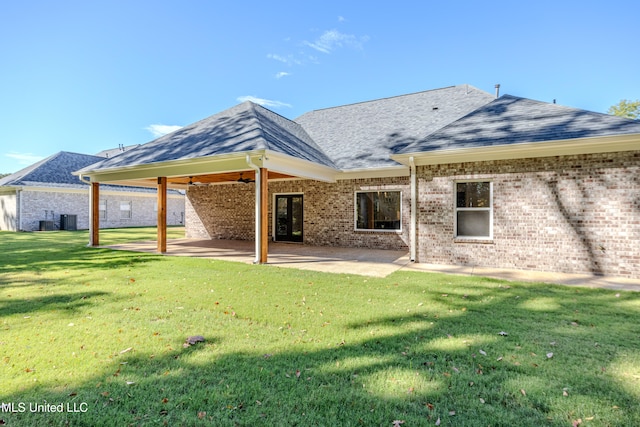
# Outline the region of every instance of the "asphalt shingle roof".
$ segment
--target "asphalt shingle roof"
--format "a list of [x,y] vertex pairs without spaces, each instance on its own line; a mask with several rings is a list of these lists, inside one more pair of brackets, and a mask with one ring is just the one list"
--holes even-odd
[[489,146],[625,134],[640,133],[640,122],[608,115],[506,95],[496,99],[493,95],[468,85],[459,85],[444,88],[307,112],[293,121],[251,102],[245,102],[145,144],[135,147],[78,171],[84,173],[92,171],[261,150],[269,150],[345,171],[399,165],[390,157],[394,154],[425,152],[445,149]]
[[404,147],[400,152],[405,153],[426,152],[447,149],[456,149],[503,145],[531,142],[537,142],[640,133],[640,121],[553,104],[507,95],[503,96],[481,107],[467,115],[430,135]]
[[78,187],[87,185],[80,181],[77,176],[72,175],[73,171],[80,169],[95,163],[104,158],[96,156],[62,151],[55,154],[32,165],[19,171],[0,179],[0,185],[21,186],[37,185],[45,183],[47,184],[70,185]]
[[[30,166],[12,174],[0,179],[0,186],[42,187],[53,188],[80,189],[88,188],[88,184],[71,173],[94,164],[104,159],[104,157],[61,151]],[[155,192],[156,190],[152,188],[137,187],[113,185],[104,185],[102,189],[114,190],[118,190],[130,192]]]
[[389,156],[400,151],[450,123],[492,101],[494,96],[469,85],[460,85],[444,88],[309,112],[295,119],[342,170],[371,168],[398,165]]
[[113,158],[106,159],[86,170],[105,169],[204,157],[266,149],[335,168],[332,161],[309,136],[300,125],[256,104],[247,101],[224,111],[182,128],[172,133],[126,151]]

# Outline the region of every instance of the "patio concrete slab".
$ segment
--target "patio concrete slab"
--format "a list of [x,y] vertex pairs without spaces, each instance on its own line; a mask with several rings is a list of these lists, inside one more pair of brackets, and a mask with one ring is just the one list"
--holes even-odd
[[[410,263],[408,252],[387,250],[309,246],[300,244],[269,242],[269,249],[268,264],[280,267],[336,273],[343,273],[379,277],[385,277]],[[168,239],[166,255],[201,257],[248,263],[253,263],[255,259],[255,245],[253,241],[230,240],[186,239]],[[149,241],[107,246],[102,246],[112,249],[156,253],[157,241]]]
[[[387,250],[311,246],[296,244],[269,242],[268,264],[280,267],[336,273],[356,274],[365,276],[384,277],[398,270],[424,272],[433,272],[462,275],[490,277],[505,280],[553,283],[574,286],[595,287],[616,290],[640,291],[640,280],[614,277],[507,269],[411,263],[408,252]],[[201,257],[248,263],[253,263],[255,256],[254,241],[193,239],[168,239],[166,255]],[[156,253],[157,241],[148,241],[108,246],[102,246],[111,249]]]

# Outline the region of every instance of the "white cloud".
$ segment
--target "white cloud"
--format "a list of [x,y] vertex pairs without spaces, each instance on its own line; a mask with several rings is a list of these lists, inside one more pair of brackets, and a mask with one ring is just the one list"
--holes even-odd
[[[288,66],[302,66],[310,64],[320,64],[321,62],[316,53],[319,52],[326,54],[330,54],[336,50],[345,48],[349,49],[362,50],[365,43],[369,40],[369,36],[359,36],[343,33],[335,29],[325,31],[316,39],[312,41],[304,40],[295,44],[296,46],[296,52],[287,54],[270,53],[266,55],[268,59],[280,62]],[[277,79],[291,75],[289,72],[279,72],[274,76]],[[346,19],[342,16],[338,16],[338,22],[346,22]]]
[[33,153],[24,153],[10,152],[5,154],[5,156],[13,159],[17,161],[19,165],[30,165],[39,161],[43,159],[44,157],[32,154]]
[[293,55],[281,56],[283,55],[273,54],[269,54],[268,53],[267,58],[275,60],[283,63],[289,65],[300,65],[303,63],[298,59],[296,59]]
[[342,16],[338,16],[338,21],[340,22],[344,22],[347,20]]
[[182,128],[182,126],[157,124],[152,124],[144,129],[154,134],[152,135],[157,138],[173,132]]
[[280,101],[270,100],[256,97],[252,96],[241,96],[236,99],[240,102],[250,101],[254,103],[262,106],[274,108],[287,107],[292,107],[290,104],[284,103]]
[[304,44],[322,53],[328,54],[337,48],[348,47],[358,49],[362,49],[363,43],[367,41],[368,37],[357,38],[356,36],[342,33],[334,29],[326,31],[317,39],[313,42],[304,41]]
[[288,63],[288,61],[286,58],[276,54],[268,54],[267,57],[284,63]]

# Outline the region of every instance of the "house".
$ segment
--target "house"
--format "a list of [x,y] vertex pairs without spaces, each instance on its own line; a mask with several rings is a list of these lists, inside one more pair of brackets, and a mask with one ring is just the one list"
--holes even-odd
[[[66,152],[62,151],[15,173],[0,179],[0,230],[17,231],[28,231],[65,229],[89,229],[89,184],[72,175],[74,171],[100,161],[106,157]],[[156,191],[146,188],[109,185],[103,187],[99,204],[98,214],[100,227],[107,228],[156,225]],[[170,204],[168,218],[169,224],[182,224],[184,220],[184,195],[174,190],[169,196]]]
[[[499,98],[466,84],[439,89],[313,111],[291,120],[248,101],[109,159],[75,172],[98,192],[101,185],[140,185],[158,188],[158,206],[164,206],[167,188],[186,188],[186,231],[189,238],[256,240],[256,262],[267,262],[269,240],[299,242],[306,245],[406,249],[414,262],[640,277],[640,122],[508,95]],[[164,215],[158,214],[158,251],[165,252]],[[99,230],[95,226],[91,233],[92,245],[98,243]]]

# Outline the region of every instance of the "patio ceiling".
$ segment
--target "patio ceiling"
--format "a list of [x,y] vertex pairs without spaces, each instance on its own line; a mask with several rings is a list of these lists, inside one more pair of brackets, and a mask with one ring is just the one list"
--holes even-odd
[[[168,179],[171,184],[178,185],[191,185],[212,184],[254,182],[255,180],[255,171],[251,170],[246,171],[212,174],[198,175],[186,177],[177,177]],[[275,172],[269,172],[269,180],[280,179],[291,179],[296,177],[292,175]]]
[[[245,171],[210,174],[205,174],[186,176],[180,176],[167,178],[168,188],[179,189],[185,189],[191,185],[198,185],[243,183],[255,182],[255,172],[252,170]],[[157,178],[150,179],[146,179],[119,181],[115,183],[122,185],[157,188]],[[269,180],[295,179],[295,176],[276,172],[269,172]]]

